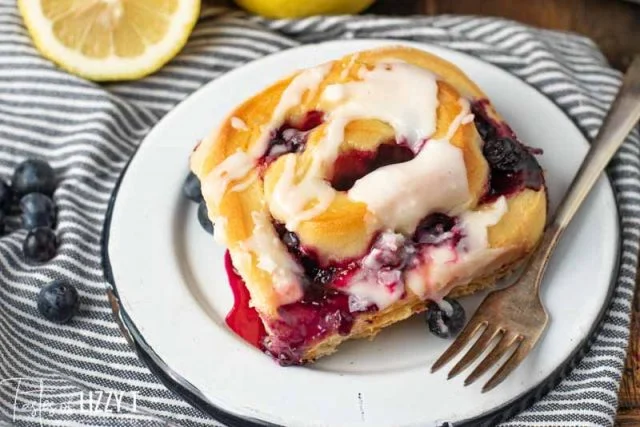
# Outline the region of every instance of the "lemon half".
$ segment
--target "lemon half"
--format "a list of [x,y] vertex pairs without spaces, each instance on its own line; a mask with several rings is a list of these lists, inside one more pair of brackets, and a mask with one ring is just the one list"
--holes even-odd
[[184,45],[199,16],[200,0],[18,0],[18,6],[27,28],[37,48],[43,55],[71,73],[96,81],[136,79],[154,72],[176,55]]

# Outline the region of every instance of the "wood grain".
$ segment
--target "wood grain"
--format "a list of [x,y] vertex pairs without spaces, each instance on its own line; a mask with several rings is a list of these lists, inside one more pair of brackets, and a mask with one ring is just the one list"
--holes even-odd
[[[505,18],[544,28],[576,32],[594,40],[614,67],[624,71],[634,54],[640,54],[640,5],[618,0],[538,0],[534,1],[516,0],[379,0],[366,13],[399,15],[426,14],[430,15],[443,13],[494,16]],[[620,408],[616,424],[620,426],[640,426],[640,296],[637,291],[634,306],[633,324],[627,361],[620,393]],[[231,0],[211,0],[218,5],[232,5]]]
[[380,0],[368,11],[373,13],[406,15],[411,14],[440,14],[444,13],[493,16],[502,17],[545,28],[577,32],[593,39],[603,51],[612,65],[619,69],[624,69],[629,64],[633,54],[640,52],[640,5],[618,0],[538,0],[534,1],[492,0]]

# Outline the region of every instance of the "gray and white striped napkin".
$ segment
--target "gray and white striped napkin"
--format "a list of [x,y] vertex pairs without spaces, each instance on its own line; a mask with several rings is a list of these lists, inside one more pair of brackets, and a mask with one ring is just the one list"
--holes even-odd
[[[54,199],[59,208],[59,254],[51,263],[35,267],[24,262],[20,254],[25,232],[19,229],[0,239],[0,426],[3,419],[10,425],[196,426],[220,425],[165,388],[129,348],[111,314],[101,263],[101,232],[110,195],[128,159],[153,125],[180,101],[207,82],[232,69],[257,58],[301,44],[344,38],[378,38],[422,41],[465,52],[515,74],[553,100],[591,139],[596,133],[620,83],[620,73],[611,69],[592,41],[570,34],[539,30],[501,19],[453,16],[401,18],[361,17],[310,18],[301,20],[269,21],[219,9],[205,9],[184,51],[157,74],[136,82],[100,85],[69,75],[41,57],[32,45],[13,0],[0,0],[0,176],[7,180],[16,164],[27,157],[44,157],[51,162],[61,180]],[[608,170],[618,199],[622,223],[622,262],[615,294],[603,327],[586,357],[556,389],[505,424],[511,426],[557,425],[613,425],[617,404],[617,392],[623,370],[640,237],[640,138],[637,131],[630,136]],[[60,326],[46,322],[37,312],[35,301],[40,287],[52,278],[64,277],[78,286],[83,302],[82,310],[71,324]],[[102,390],[121,402],[121,410],[108,413],[85,406]]]

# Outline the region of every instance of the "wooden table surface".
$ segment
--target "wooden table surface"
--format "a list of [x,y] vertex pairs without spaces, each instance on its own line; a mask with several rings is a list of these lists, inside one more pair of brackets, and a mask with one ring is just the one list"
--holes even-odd
[[[504,17],[540,27],[577,32],[593,39],[605,54],[612,66],[624,71],[634,54],[640,54],[640,4],[634,4],[620,0],[537,0],[533,1],[519,0],[379,0],[366,12],[380,14],[404,15],[415,14],[472,14]],[[620,405],[617,422],[621,426],[640,426],[640,294],[636,292],[632,333],[625,373],[620,392]],[[213,0],[215,4],[231,5],[230,0]]]

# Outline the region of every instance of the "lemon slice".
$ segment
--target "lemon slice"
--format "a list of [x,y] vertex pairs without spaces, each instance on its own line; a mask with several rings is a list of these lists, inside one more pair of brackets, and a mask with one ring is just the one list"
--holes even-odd
[[154,72],[176,55],[184,45],[199,15],[200,0],[18,0],[18,5],[28,30],[37,48],[43,55],[71,73],[96,81],[136,79]]

